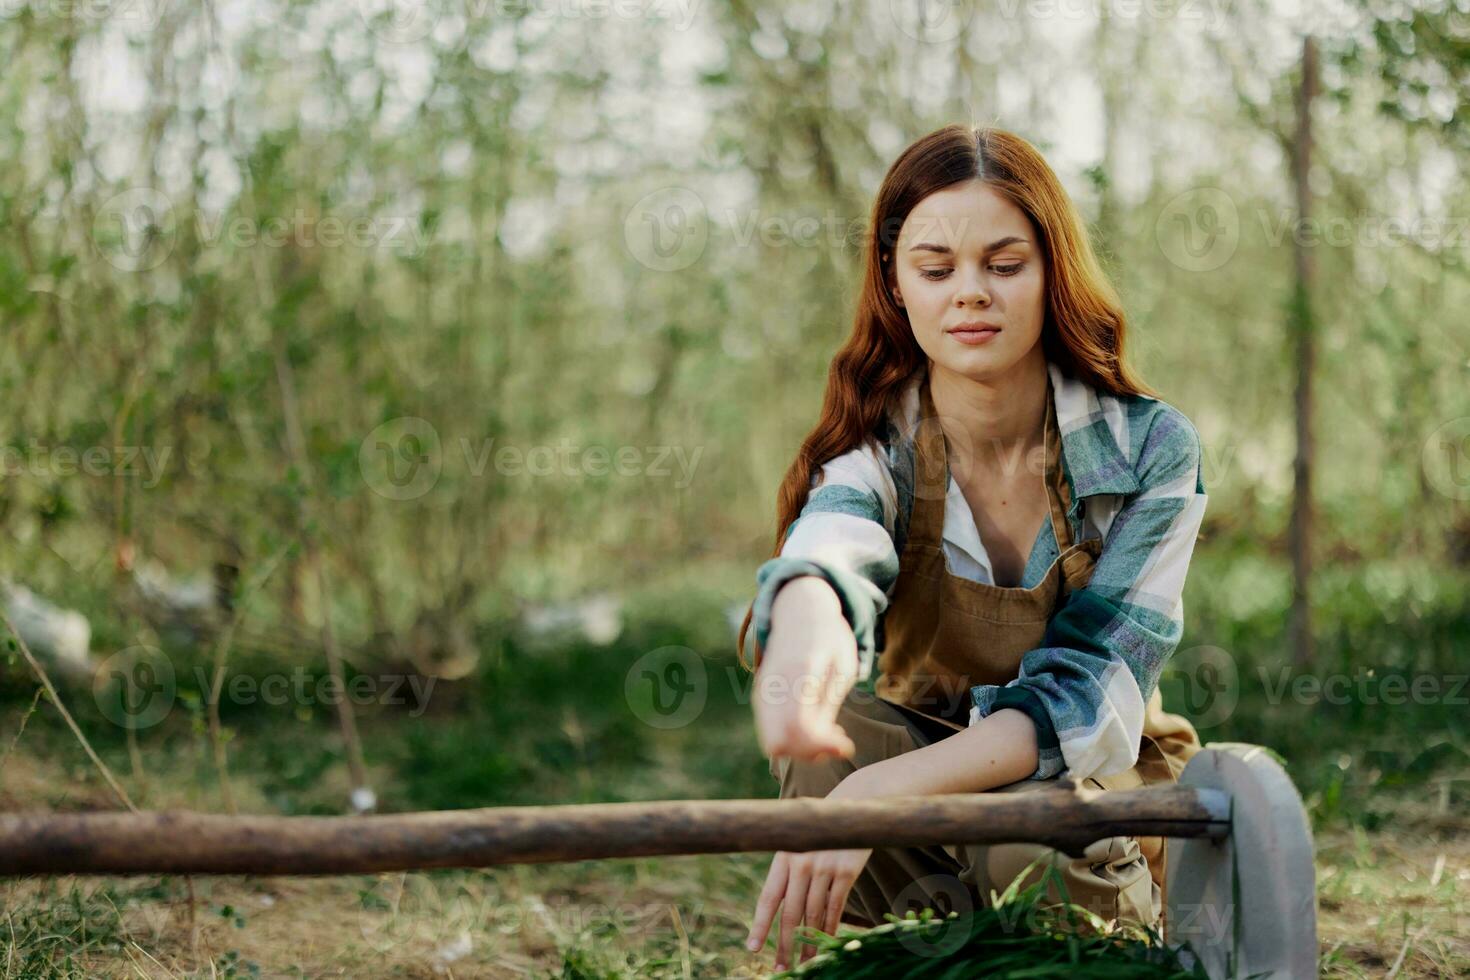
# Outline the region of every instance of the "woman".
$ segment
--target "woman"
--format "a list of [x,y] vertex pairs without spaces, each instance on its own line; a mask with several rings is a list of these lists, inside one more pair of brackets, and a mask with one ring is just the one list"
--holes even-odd
[[[1173,780],[1200,743],[1188,721],[1164,712],[1156,690],[1162,667],[1181,639],[1183,582],[1205,506],[1198,436],[1185,415],[1156,398],[1124,361],[1125,317],[1091,250],[1084,226],[1054,173],[1033,146],[1007,131],[954,126],[931,133],[907,148],[888,171],[874,203],[854,330],[831,366],[821,416],[779,488],[777,553],[757,573],[758,593],[739,635],[756,625],[755,721],[781,795],[844,798],[1046,788],[1060,776],[1094,788],[1118,789]],[[1072,900],[1102,915],[1162,927],[1163,841],[1124,836],[1097,842],[1078,860],[1033,844],[777,852],[758,903],[748,946],[760,949],[780,908],[779,969],[798,924],[833,933],[840,922],[870,925],[912,907],[969,908],[988,900],[1038,856],[1056,864]]]

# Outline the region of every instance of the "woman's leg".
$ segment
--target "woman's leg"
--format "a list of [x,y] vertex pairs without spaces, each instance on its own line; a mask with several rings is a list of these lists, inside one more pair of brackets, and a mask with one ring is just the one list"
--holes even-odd
[[[1024,881],[1022,888],[1038,882],[1047,865],[1057,868],[1067,892],[1066,899],[1105,919],[1159,927],[1162,902],[1159,889],[1151,877],[1148,863],[1135,837],[1121,836],[1100,840],[1089,845],[1082,857],[1074,858],[1043,844],[1027,843],[947,845],[945,849],[962,867],[960,878],[975,889],[984,903],[989,904],[991,892],[1001,893],[1034,861],[1041,860]],[[998,788],[995,792],[1043,791],[1052,786],[1048,781],[1029,780]],[[1050,903],[1064,900],[1054,880],[1048,887],[1047,896]]]
[[[1059,869],[1070,900],[1104,918],[1158,926],[1161,909],[1160,894],[1135,837],[1115,837],[1092,843],[1081,858],[1074,859],[1043,844],[1017,843],[994,845],[970,844],[874,849],[845,906],[844,917],[880,925],[885,911],[900,915],[929,906],[942,915],[954,909],[962,914],[990,901],[990,891],[1001,892],[1034,860],[1043,859],[1024,884],[1036,882],[1048,862]],[[872,694],[854,690],[839,710],[838,721],[856,745],[852,759],[832,758],[814,762],[779,759],[768,767],[780,786],[780,797],[824,797],[854,769],[927,745],[922,733],[906,722],[903,715]],[[991,792],[1025,792],[1052,789],[1055,783],[1024,779]],[[1054,884],[1048,889],[1051,902],[1063,900]]]

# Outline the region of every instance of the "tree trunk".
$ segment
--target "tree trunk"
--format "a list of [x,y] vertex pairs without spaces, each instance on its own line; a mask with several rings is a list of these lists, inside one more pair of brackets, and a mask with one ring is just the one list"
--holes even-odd
[[1318,90],[1316,45],[1311,35],[1304,38],[1301,81],[1297,104],[1297,125],[1292,163],[1299,232],[1294,238],[1295,284],[1291,313],[1296,371],[1295,405],[1296,453],[1294,464],[1294,494],[1289,536],[1293,573],[1293,590],[1289,632],[1293,661],[1300,667],[1314,660],[1310,600],[1313,513],[1312,486],[1313,456],[1313,373],[1315,357],[1315,326],[1312,299],[1316,268],[1305,231],[1311,219],[1311,193],[1309,179],[1312,154],[1311,109]]

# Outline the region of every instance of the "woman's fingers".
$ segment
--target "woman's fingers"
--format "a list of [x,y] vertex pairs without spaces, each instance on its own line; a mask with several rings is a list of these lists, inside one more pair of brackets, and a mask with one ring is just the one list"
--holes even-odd
[[840,725],[831,721],[819,737],[820,744],[824,747],[823,751],[834,753],[844,758],[852,758],[856,752],[856,745]]
[[855,752],[855,745],[835,719],[847,692],[847,687],[833,668],[833,660],[829,657],[816,684],[808,686],[801,694],[797,708],[799,723],[797,727],[803,739],[794,749],[803,753],[802,758],[819,759],[833,754],[849,759]]
[[802,963],[815,954],[815,946],[803,944],[798,955],[796,949],[796,930],[804,924],[829,935],[836,935],[849,895],[868,852],[830,852],[805,853],[777,852],[758,902],[755,921],[747,941],[747,948],[754,952],[759,950],[768,937],[778,905],[781,911],[774,966],[778,970],[787,969],[794,955]]
[[791,939],[797,926],[801,923],[805,908],[805,897],[810,881],[810,862],[806,860],[792,861],[792,863],[780,920],[780,929],[776,955],[776,970],[785,970],[790,962]]
[[[814,873],[805,898],[805,909],[802,921],[807,925],[823,931],[829,931],[822,928],[825,918],[829,892],[832,881],[831,873],[818,870]],[[815,953],[815,947],[804,943],[798,961],[803,963]]]
[[762,750],[768,757],[785,756],[806,760],[816,760],[828,755],[838,755],[849,759],[855,752],[855,745],[834,719],[819,711],[795,711],[786,715],[770,714],[758,718],[758,734]]
[[817,728],[797,722],[782,726],[772,726],[775,730],[762,730],[760,737],[762,751],[769,757],[785,756],[794,758],[815,760],[826,754],[839,754],[850,756],[851,741],[840,728],[832,724]]
[[747,939],[747,948],[753,952],[758,950],[764,945],[777,909],[781,904],[786,888],[789,871],[789,858],[787,852],[777,852],[773,860],[764,886],[758,899],[755,917],[750,934]]
[[840,925],[842,912],[844,911],[847,899],[855,880],[844,874],[834,877],[828,890],[825,912],[821,920],[822,931],[834,936]]
[[855,753],[855,745],[835,721],[856,677],[856,657],[848,651],[814,652],[809,658],[769,663],[758,676],[754,701],[758,737],[763,753],[770,758],[781,756],[813,761],[832,756],[851,758]]
[[849,758],[855,753],[855,745],[836,721],[842,704],[851,688],[850,671],[838,666],[841,661],[834,657],[828,661],[822,683],[822,694],[819,702],[808,709],[809,726],[814,732],[814,738],[842,757]]

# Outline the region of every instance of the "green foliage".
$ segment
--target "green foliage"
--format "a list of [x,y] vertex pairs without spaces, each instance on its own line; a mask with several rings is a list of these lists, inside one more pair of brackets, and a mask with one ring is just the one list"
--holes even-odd
[[1205,553],[1192,564],[1185,601],[1189,616],[1186,636],[1161,681],[1166,706],[1194,720],[1203,741],[1241,741],[1265,745],[1284,757],[1318,824],[1344,819],[1375,827],[1385,819],[1387,800],[1409,794],[1450,812],[1470,802],[1470,685],[1463,654],[1470,644],[1470,578],[1409,561],[1367,563],[1323,570],[1313,611],[1319,633],[1314,663],[1294,665],[1282,630],[1290,600],[1289,576],[1282,564],[1247,555]]
[[1019,887],[1029,870],[1018,877],[994,903],[962,915],[956,910],[941,918],[931,907],[902,917],[888,912],[885,924],[866,930],[840,928],[835,936],[804,929],[800,939],[819,951],[810,960],[776,976],[784,978],[810,977],[852,980],[915,980],[932,977],[953,980],[982,974],[1002,980],[1126,980],[1206,980],[1207,974],[1149,928],[1109,925],[1078,905],[1046,903],[1046,891],[1053,880],[1065,891],[1058,870],[1047,866],[1039,880],[1026,888]]

